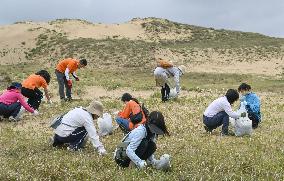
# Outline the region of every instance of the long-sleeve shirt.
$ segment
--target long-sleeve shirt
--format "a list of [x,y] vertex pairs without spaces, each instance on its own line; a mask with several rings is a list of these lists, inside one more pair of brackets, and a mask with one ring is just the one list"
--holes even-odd
[[25,100],[23,96],[19,91],[20,90],[15,89],[11,89],[6,91],[1,95],[0,96],[0,103],[7,104],[5,105],[10,105],[17,102],[18,100],[22,106],[29,112],[33,113],[34,111],[34,109],[29,106]]
[[129,119],[131,112],[134,115],[140,112],[141,110],[142,112],[142,116],[143,114],[142,120],[138,123],[140,124],[144,124],[146,122],[146,118],[144,113],[141,108],[139,104],[132,100],[131,100],[127,102],[124,108],[121,112],[118,113],[118,115],[120,118],[127,119],[129,120],[129,129],[131,130],[139,125],[137,123],[135,126]]
[[169,68],[166,69],[169,74],[174,78],[175,85],[177,93],[181,92],[180,91],[180,77],[182,74],[179,68],[178,70],[178,67],[174,67],[176,66]]
[[251,112],[257,116],[258,120],[261,120],[261,116],[260,107],[261,104],[260,99],[255,93],[251,93],[251,92],[245,95],[241,98],[241,101],[246,101],[247,105],[246,106],[246,110],[249,112]]
[[[154,77],[155,75],[157,85],[162,86],[164,86],[165,83],[170,84],[169,86],[171,87],[175,87],[178,94],[180,91],[180,77],[182,74],[179,68],[177,67],[172,67],[165,69],[161,67],[157,67],[154,72]],[[172,83],[167,79],[171,78],[172,76],[174,80],[174,85],[172,85]]]
[[100,142],[99,137],[95,128],[92,116],[89,112],[85,111],[81,106],[80,108],[76,108],[70,111],[66,114],[64,115],[62,119],[62,123],[55,129],[55,132],[58,136],[65,137],[69,136],[74,130],[80,127],[84,127],[88,133],[89,138],[90,138],[93,145],[98,150],[104,148],[103,144]]
[[205,116],[208,117],[212,117],[216,115],[218,113],[222,111],[224,111],[231,117],[235,119],[239,118],[240,116],[241,115],[233,111],[231,106],[226,97],[227,96],[223,96],[213,101],[207,108],[204,113]]
[[[147,134],[146,128],[145,125],[140,125],[129,133],[124,141],[125,142],[129,142],[129,144],[126,150],[126,153],[130,160],[136,165],[140,165],[140,164],[142,161],[135,153],[136,150],[140,144],[143,138],[146,138]],[[153,154],[147,160],[151,163],[153,163],[155,159]],[[150,139],[155,142],[155,136]]]

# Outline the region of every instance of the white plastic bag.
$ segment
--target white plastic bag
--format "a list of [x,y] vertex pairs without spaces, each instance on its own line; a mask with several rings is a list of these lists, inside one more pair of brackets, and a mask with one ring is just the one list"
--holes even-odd
[[98,123],[98,134],[101,136],[105,136],[109,134],[112,134],[113,130],[112,119],[111,115],[108,113],[104,113],[102,117],[103,118],[98,118],[97,125]]
[[241,102],[241,104],[240,109],[236,112],[241,113],[245,112],[246,113],[246,117],[241,117],[235,120],[235,126],[234,124],[235,130],[235,135],[238,136],[251,135],[252,133],[252,121],[248,118],[248,114],[245,108],[246,102],[244,101],[245,102]]
[[177,97],[178,94],[177,93],[176,88],[172,88],[171,90],[170,88],[169,98],[173,98]]
[[166,154],[165,154],[161,156],[159,161],[158,159],[156,165],[155,163],[155,168],[159,170],[167,171],[168,170],[171,168],[170,161],[170,155]]

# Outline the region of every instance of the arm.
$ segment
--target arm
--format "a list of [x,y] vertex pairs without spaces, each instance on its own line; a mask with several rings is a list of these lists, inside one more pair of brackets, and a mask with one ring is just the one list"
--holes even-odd
[[94,147],[95,148],[99,151],[104,148],[103,144],[100,142],[99,137],[97,134],[96,129],[94,125],[91,117],[87,118],[86,119],[86,120],[84,124],[84,126],[86,130],[87,131],[92,143]]
[[136,132],[134,132],[130,133],[129,138],[131,138],[130,141],[130,143],[127,148],[126,151],[127,156],[129,157],[132,162],[136,165],[142,165],[140,164],[144,161],[142,160],[137,156],[135,152],[138,147],[140,144],[142,140],[145,136],[145,133],[141,130],[136,130]]
[[181,92],[180,91],[180,76],[179,72],[176,72],[174,76],[174,79],[177,93]]
[[228,103],[223,105],[223,108],[225,112],[229,115],[229,117],[236,119],[240,117],[241,115],[233,111],[230,104],[229,105],[229,101]]
[[70,78],[69,77],[69,73],[70,71],[68,67],[67,67],[65,71],[65,75],[67,82]]
[[22,95],[19,93],[18,93],[17,97],[21,105],[29,112],[34,113],[34,109],[30,107],[24,99]]
[[48,89],[46,88],[44,88],[45,95],[47,100],[50,102],[51,101]]
[[118,116],[125,119],[129,118],[129,116],[131,112],[129,101],[125,106],[122,112],[119,112]]

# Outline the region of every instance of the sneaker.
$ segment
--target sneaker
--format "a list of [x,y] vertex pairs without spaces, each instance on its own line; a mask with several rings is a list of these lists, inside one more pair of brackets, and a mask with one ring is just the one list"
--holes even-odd
[[18,122],[20,120],[15,118],[11,116],[7,119],[9,119],[9,121],[14,122]]

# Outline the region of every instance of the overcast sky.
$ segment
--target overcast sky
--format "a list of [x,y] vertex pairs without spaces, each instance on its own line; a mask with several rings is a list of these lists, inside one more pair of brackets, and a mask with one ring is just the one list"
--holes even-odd
[[11,24],[18,21],[24,21],[28,20],[37,21],[46,21],[63,18],[67,18],[84,19],[96,23],[119,23],[128,21],[136,17],[144,18],[145,17],[152,17],[165,18],[174,21],[194,25],[217,28],[246,31],[251,32],[258,32],[267,35],[277,37],[284,37],[284,0],[1,0],[0,11],[0,24]]

